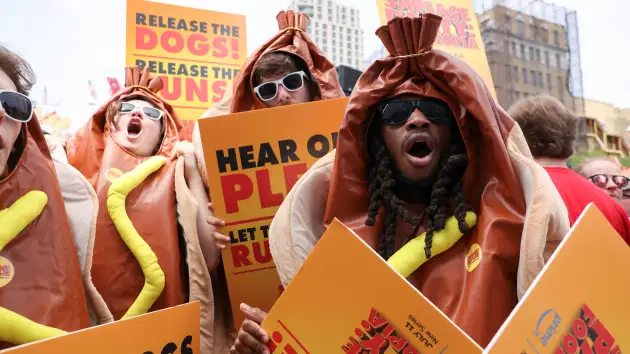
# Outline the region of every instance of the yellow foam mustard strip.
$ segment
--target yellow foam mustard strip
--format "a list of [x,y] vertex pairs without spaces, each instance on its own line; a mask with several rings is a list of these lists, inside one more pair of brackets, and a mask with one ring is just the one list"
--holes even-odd
[[[41,214],[48,201],[47,195],[43,192],[39,191],[30,191],[13,203],[10,207],[0,211],[0,243],[0,251],[17,236],[33,221]],[[0,307],[0,341],[6,342],[17,345],[24,344],[65,334],[67,333],[62,330],[42,325],[7,309]]]
[[[407,277],[429,260],[424,252],[426,233],[424,233],[410,241],[388,259],[387,263],[404,277]],[[455,217],[451,216],[447,221],[444,229],[434,232],[431,250],[431,258],[451,248],[463,235],[459,228],[458,223]],[[475,213],[467,211],[465,219],[467,224],[471,228],[476,225],[477,217]]]
[[166,158],[159,156],[154,156],[139,165],[131,171],[118,178],[113,182],[108,191],[107,207],[110,216],[123,240],[138,261],[145,277],[145,282],[140,294],[122,318],[124,319],[143,314],[149,311],[162,292],[165,286],[165,275],[158,262],[157,256],[136,230],[126,212],[125,202],[127,195],[150,175],[162,167],[166,162]]

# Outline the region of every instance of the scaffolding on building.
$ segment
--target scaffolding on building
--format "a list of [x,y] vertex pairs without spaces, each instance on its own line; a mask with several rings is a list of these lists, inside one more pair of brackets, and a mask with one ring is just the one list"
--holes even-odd
[[[538,28],[541,23],[547,22],[564,27],[566,50],[568,54],[567,63],[567,79],[563,84],[572,97],[571,102],[564,103],[579,116],[584,116],[583,88],[577,15],[576,11],[541,0],[473,0],[474,7],[479,16],[498,7],[502,7],[532,18]],[[503,37],[495,48],[495,55],[488,55],[489,64],[500,64],[510,64],[515,59],[515,53],[511,54],[509,46],[512,38],[519,38],[519,34],[513,31],[517,17],[504,17],[493,22],[494,30],[499,36]],[[514,85],[516,80],[495,80],[495,87],[504,84]],[[511,87],[496,87],[497,91],[502,88],[506,91],[513,92]],[[542,90],[534,89],[533,93],[547,93]],[[493,74],[498,70],[504,70],[496,65]],[[486,48],[487,52],[493,49]]]

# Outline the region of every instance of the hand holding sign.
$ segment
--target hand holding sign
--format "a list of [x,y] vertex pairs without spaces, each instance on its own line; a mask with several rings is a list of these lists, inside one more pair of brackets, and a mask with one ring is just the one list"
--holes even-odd
[[243,303],[240,307],[241,311],[246,317],[240,329],[236,340],[231,352],[240,353],[258,353],[269,354],[270,352],[267,346],[269,342],[269,337],[266,331],[262,329],[261,325],[267,315],[267,313],[257,308],[253,308]]
[[208,224],[212,225],[215,229],[213,236],[216,244],[218,248],[222,250],[227,247],[230,242],[230,238],[216,231],[218,229],[225,226],[225,221],[214,216],[214,209],[212,203],[208,203],[207,207],[211,214],[207,220]]

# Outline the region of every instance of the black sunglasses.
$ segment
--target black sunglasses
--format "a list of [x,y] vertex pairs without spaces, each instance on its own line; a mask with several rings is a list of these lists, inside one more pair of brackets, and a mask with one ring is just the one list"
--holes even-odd
[[392,100],[379,104],[377,108],[382,123],[390,125],[399,125],[405,123],[410,117],[416,108],[433,123],[442,124],[452,121],[453,114],[450,108],[445,102],[435,99],[424,99],[422,100]]
[[605,188],[608,183],[610,177],[613,182],[618,188],[622,189],[628,186],[629,180],[626,176],[614,175],[609,176],[604,174],[597,174],[587,178],[593,183],[599,187]]
[[4,90],[0,90],[0,103],[9,118],[17,122],[26,123],[30,121],[32,117],[34,108],[31,100],[25,95],[17,92]]

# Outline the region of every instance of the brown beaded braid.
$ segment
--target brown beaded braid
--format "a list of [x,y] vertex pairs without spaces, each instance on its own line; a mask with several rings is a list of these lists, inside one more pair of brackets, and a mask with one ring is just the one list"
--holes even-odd
[[[370,165],[368,169],[369,199],[368,215],[365,224],[372,227],[381,208],[385,208],[384,234],[379,249],[379,253],[385,260],[394,254],[397,221],[399,218],[415,227],[416,231],[422,221],[420,217],[412,214],[402,205],[401,201],[393,192],[396,182],[392,168],[391,158],[379,132],[372,132],[369,136],[368,141],[370,160]],[[431,190],[429,204],[426,209],[428,223],[425,242],[425,254],[427,258],[431,258],[431,250],[434,232],[444,228],[448,215],[450,203],[454,200],[454,214],[461,231],[465,233],[470,229],[465,221],[466,211],[470,210],[466,203],[462,183],[462,178],[468,164],[468,158],[463,141],[455,123],[453,140],[448,153],[442,161],[441,166]],[[380,126],[378,124],[372,124],[372,128]]]

